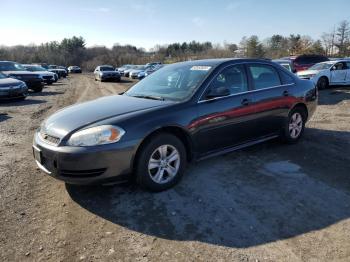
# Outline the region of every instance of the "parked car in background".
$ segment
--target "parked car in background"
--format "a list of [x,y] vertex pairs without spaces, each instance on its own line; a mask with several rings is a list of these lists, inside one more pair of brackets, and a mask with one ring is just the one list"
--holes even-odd
[[55,77],[55,73],[48,71],[44,68],[40,66],[35,65],[23,64],[23,67],[27,70],[31,72],[34,72],[40,75],[43,79],[46,84],[50,85],[55,82],[57,81]]
[[139,73],[143,72],[149,68],[151,67],[149,66],[140,65],[138,66],[129,72],[129,78],[136,79],[138,78]]
[[66,74],[67,77],[69,74],[68,68],[64,66],[58,66],[59,69],[61,69],[65,70]]
[[146,67],[155,66],[162,65],[162,63],[160,62],[149,62],[151,63],[147,63],[146,66]]
[[324,62],[316,64],[307,70],[301,71],[296,74],[302,79],[307,79],[313,81],[317,85],[318,89],[324,89],[332,85],[350,85],[350,59],[339,60]]
[[11,61],[0,61],[0,72],[1,72],[8,77],[17,79],[22,81],[26,83],[27,87],[35,92],[41,92],[43,88],[44,84],[44,81],[40,74],[30,72],[25,69],[21,64]]
[[162,63],[157,65],[151,66],[146,69],[147,70],[141,71],[138,75],[138,79],[140,79],[140,80],[149,75],[153,73],[163,67]]
[[51,70],[56,72],[59,76],[60,77],[66,78],[68,74],[66,69],[62,68],[58,67],[60,66],[54,65],[49,65],[48,68],[51,72]]
[[323,62],[329,61],[330,60],[326,57],[321,55],[301,55],[299,56],[295,56],[282,58],[280,59],[287,60],[291,60],[293,64],[293,67],[295,70],[297,72],[305,70],[318,63]]
[[117,69],[115,70],[119,72],[121,76],[124,76],[124,71],[129,69],[132,68],[133,65],[124,65],[118,68],[115,68]]
[[132,65],[127,69],[125,69],[123,74],[125,78],[126,77],[129,77],[130,72],[133,70],[137,69],[139,66],[140,65]]
[[271,60],[274,62],[278,64],[279,64],[284,67],[289,71],[293,73],[296,73],[296,70],[295,69],[292,61],[288,59],[274,59],[276,60]]
[[116,72],[115,69],[113,66],[109,65],[103,65],[96,67],[96,69],[94,71],[95,81],[99,80],[99,81],[103,82],[101,81],[111,80],[120,82],[121,78],[120,74],[117,70]]
[[58,71],[60,71],[59,69],[55,69],[49,68],[49,65],[45,63],[33,63],[32,65],[40,66],[47,70],[47,71],[51,72],[55,74],[55,77],[56,83],[60,77],[61,79],[61,73]]
[[78,66],[69,66],[68,68],[68,72],[71,73],[82,73],[82,71],[80,67]]
[[186,169],[187,162],[191,160],[199,160],[233,151],[281,136],[287,143],[296,143],[302,137],[306,122],[312,117],[317,105],[317,90],[311,81],[302,80],[284,68],[270,61],[254,59],[212,59],[210,60],[191,61],[169,65],[157,71],[132,87],[122,95],[107,96],[96,100],[70,106],[57,112],[46,119],[34,135],[33,146],[35,161],[39,168],[55,178],[74,184],[109,183],[128,179],[132,176],[141,186],[153,191],[161,191],[172,187],[180,180]]
[[0,74],[0,100],[9,99],[25,99],[28,93],[28,89],[25,82],[19,80],[14,78],[10,78],[5,75],[1,73]]

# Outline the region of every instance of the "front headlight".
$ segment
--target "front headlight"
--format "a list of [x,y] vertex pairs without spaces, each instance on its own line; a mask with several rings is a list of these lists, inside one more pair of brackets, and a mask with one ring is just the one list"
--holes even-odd
[[19,87],[20,88],[23,90],[23,89],[27,89],[27,86],[25,82],[24,82],[20,84]]
[[108,125],[99,126],[90,128],[79,131],[73,134],[68,141],[66,145],[73,146],[92,146],[108,144],[118,142],[126,132],[121,128],[116,126]]

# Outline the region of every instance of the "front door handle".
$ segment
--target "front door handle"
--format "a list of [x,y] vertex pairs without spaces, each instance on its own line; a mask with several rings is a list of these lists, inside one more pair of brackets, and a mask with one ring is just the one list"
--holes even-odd
[[251,99],[243,99],[241,102],[242,105],[245,106],[249,105],[251,103]]
[[289,92],[287,90],[283,92],[283,96],[289,96]]

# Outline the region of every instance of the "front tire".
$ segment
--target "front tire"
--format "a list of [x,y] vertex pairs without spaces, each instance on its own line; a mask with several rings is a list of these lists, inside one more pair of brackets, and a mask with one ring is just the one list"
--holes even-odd
[[170,134],[160,134],[149,141],[143,146],[137,161],[136,172],[136,180],[139,185],[148,190],[156,192],[163,191],[172,187],[179,182],[185,170],[187,160],[185,147],[181,141],[177,137]]
[[322,90],[328,88],[329,84],[329,82],[327,78],[326,77],[322,77],[318,80],[317,85],[318,90]]
[[33,87],[32,89],[34,93],[37,93],[42,91],[43,90],[43,86],[39,86],[41,87]]
[[306,119],[307,117],[306,113],[304,109],[300,107],[297,107],[291,111],[285,123],[285,125],[283,129],[282,134],[283,141],[290,144],[294,144],[298,142],[304,132]]

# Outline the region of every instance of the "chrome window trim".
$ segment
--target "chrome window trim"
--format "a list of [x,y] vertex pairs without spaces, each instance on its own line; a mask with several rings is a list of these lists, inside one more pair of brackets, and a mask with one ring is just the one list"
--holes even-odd
[[[201,100],[204,94],[214,79],[224,70],[229,67],[239,65],[246,65],[251,63],[254,64],[259,64],[266,65],[274,67],[274,66],[268,63],[258,62],[244,62],[240,63],[232,64],[226,66],[219,71],[211,80],[206,86],[200,96],[197,102],[197,104],[201,103],[230,97],[235,96],[241,95],[243,94],[247,94],[263,90],[267,90],[277,88],[277,87],[290,86],[294,85],[297,83],[288,84],[284,84],[276,86],[269,87],[260,89],[253,90],[249,90],[247,91],[234,94],[231,94],[227,96],[219,97],[205,100]],[[247,77],[248,79],[248,74]],[[249,80],[248,83],[249,85]]]

